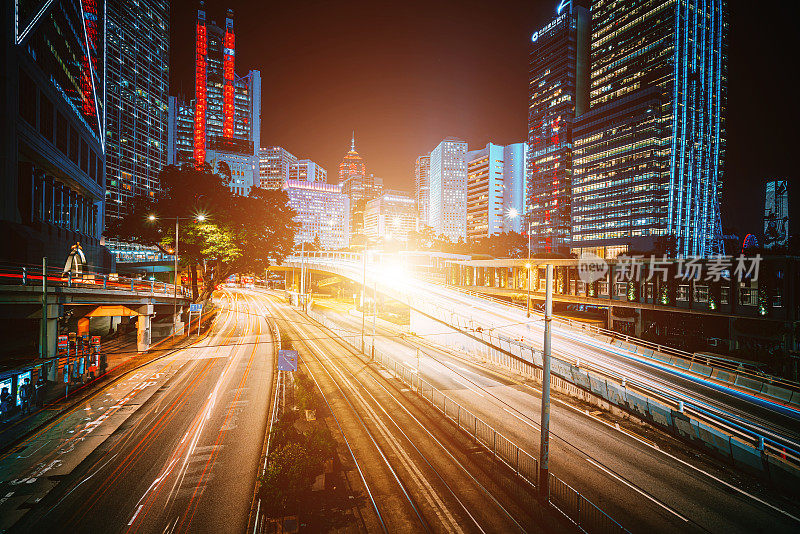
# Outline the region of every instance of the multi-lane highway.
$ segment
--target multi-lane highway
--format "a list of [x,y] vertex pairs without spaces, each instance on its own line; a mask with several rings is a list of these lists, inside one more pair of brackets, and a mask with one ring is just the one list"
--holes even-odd
[[247,528],[266,430],[273,374],[272,338],[259,301],[249,294],[225,293],[218,302],[223,307],[209,335],[193,347],[173,352],[104,388],[0,458],[0,532],[244,532]]
[[[580,361],[602,371],[634,381],[713,413],[721,415],[767,437],[771,437],[796,450],[800,450],[800,412],[748,395],[713,387],[709,384],[637,359],[625,351],[589,335],[565,329],[553,323],[553,353],[570,361]],[[537,316],[527,319],[524,311],[417,279],[399,269],[399,265],[371,264],[367,268],[367,284],[391,295],[403,295],[407,298],[423,300],[472,319],[475,325],[522,340],[534,347],[541,348],[543,322]],[[307,266],[344,275],[358,283],[362,281],[364,267],[360,262],[339,258],[306,258]]]
[[[680,443],[654,432],[623,426],[619,428],[608,414],[591,413],[595,408],[577,407],[572,400],[557,396],[551,411],[551,469],[558,476],[578,490],[633,532],[647,531],[660,532],[688,531],[733,532],[796,532],[800,525],[800,509],[789,499],[750,478],[728,470],[723,464],[686,450]],[[415,336],[401,336],[399,330],[377,325],[376,349],[392,355],[410,367],[418,367],[423,377],[480,417],[532,455],[537,456],[539,445],[540,387],[486,368],[466,355]],[[362,320],[349,315],[329,312],[325,315],[358,338]],[[371,339],[372,326],[368,319],[367,342]]]

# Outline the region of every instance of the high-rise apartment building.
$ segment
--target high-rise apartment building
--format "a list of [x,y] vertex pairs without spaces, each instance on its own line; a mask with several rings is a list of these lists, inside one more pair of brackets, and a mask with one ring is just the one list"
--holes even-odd
[[569,251],[573,134],[573,126],[576,116],[582,114],[588,107],[589,77],[589,44],[590,34],[589,13],[586,8],[561,2],[559,6],[556,18],[532,35],[529,55],[527,187],[525,213],[530,225],[532,250],[540,252],[565,252]]
[[297,161],[297,157],[292,154],[282,147],[278,146],[261,147],[259,152],[260,162],[260,187],[270,189],[280,189],[285,181],[289,178],[289,170],[291,165]]
[[420,224],[425,226],[429,225],[430,191],[430,154],[426,154],[418,157],[415,163],[415,195],[420,222]]
[[348,247],[350,234],[349,225],[349,199],[342,193],[339,185],[302,180],[294,180],[290,179],[284,183],[283,188],[287,193],[289,198],[289,204],[297,214],[294,220],[301,224],[295,235],[295,244],[312,243],[318,238],[323,248],[333,250]]
[[207,152],[213,140],[231,139],[247,143],[249,147],[247,153],[258,162],[260,144],[261,76],[259,71],[254,70],[241,77],[235,74],[235,39],[232,10],[227,11],[225,28],[218,27],[214,22],[208,23],[202,1],[196,23],[195,74],[195,88],[194,99],[188,102],[173,97],[169,99],[169,142],[168,164],[179,164],[208,161]]
[[350,149],[343,159],[339,166],[339,184],[343,183],[350,175],[366,175],[366,165],[363,159],[355,149],[355,144],[354,131],[351,140],[351,145]]
[[466,223],[467,239],[480,239],[510,231],[519,231],[524,200],[526,143],[520,143],[504,146],[488,143],[485,148],[467,152],[467,196]]
[[467,142],[454,138],[446,138],[430,152],[430,195],[429,224],[437,234],[442,234],[453,241],[466,238],[467,178]]
[[[43,257],[62,266],[72,244],[80,241],[90,269],[113,268],[113,259],[100,243],[104,225],[106,118],[106,3],[102,0],[64,0],[32,4],[25,2],[2,2],[0,40],[3,73],[0,77],[0,178],[0,261],[40,265]],[[48,337],[51,344],[44,353],[52,355],[55,348],[55,319]]]
[[128,214],[132,200],[137,196],[156,198],[159,191],[158,175],[167,162],[168,140],[169,42],[169,0],[141,0],[135,4],[125,0],[107,0],[106,85],[106,212],[106,218],[123,218]]
[[373,241],[393,241],[407,242],[409,233],[419,231],[420,227],[415,198],[402,191],[387,190],[380,196],[366,202],[364,213],[364,236]]
[[289,179],[312,182],[327,182],[327,171],[317,163],[309,159],[303,159],[301,160],[297,160],[289,164]]
[[587,250],[610,256],[632,249],[649,250],[659,236],[674,236],[677,244],[676,254],[704,256],[722,251],[720,208],[723,163],[725,158],[725,127],[727,75],[727,2],[723,0],[645,0],[635,4],[597,0],[592,1],[590,109],[577,120],[575,134],[571,249],[576,252]]

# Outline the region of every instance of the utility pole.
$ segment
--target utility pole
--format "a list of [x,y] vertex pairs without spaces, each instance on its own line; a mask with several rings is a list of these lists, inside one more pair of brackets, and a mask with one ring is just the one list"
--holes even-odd
[[529,219],[528,224],[528,260],[526,266],[528,270],[527,273],[527,310],[526,314],[527,318],[530,318],[530,313],[531,301],[530,297],[531,285],[531,224]]
[[371,360],[374,360],[376,329],[377,303],[378,305],[377,296],[377,278],[373,278],[373,321],[372,328],[373,326],[372,337]]
[[550,401],[551,355],[551,337],[552,303],[553,265],[549,263],[546,267],[546,293],[544,323],[543,364],[542,398],[541,413],[541,432],[539,478],[539,491],[544,501],[549,502],[549,437]]
[[363,276],[361,296],[361,310],[362,314],[361,329],[361,349],[362,355],[365,351],[365,342],[364,338],[365,326],[365,311],[366,299],[366,277],[367,257],[366,259],[367,251],[366,245],[365,243],[362,255],[363,255]]
[[40,347],[40,354],[41,358],[47,358],[48,354],[47,323],[48,319],[47,302],[47,258],[43,256],[42,263],[42,325]]
[[305,265],[304,244],[304,240],[301,244],[301,267],[300,292],[300,303],[303,310],[305,311]]
[[[175,224],[175,242],[174,269],[173,292],[173,331],[172,333],[173,339],[177,332],[177,325],[178,321],[177,314],[177,299],[178,265],[179,243],[179,217],[176,217]],[[191,324],[189,324],[189,331],[190,333]]]

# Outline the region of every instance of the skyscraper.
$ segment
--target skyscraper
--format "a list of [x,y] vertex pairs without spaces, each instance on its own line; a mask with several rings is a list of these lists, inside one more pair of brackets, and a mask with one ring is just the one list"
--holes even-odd
[[289,204],[297,214],[294,220],[300,223],[300,227],[295,235],[295,243],[313,243],[317,237],[325,249],[338,249],[348,246],[350,234],[349,227],[349,199],[342,193],[339,185],[290,179],[284,183],[283,188],[287,193],[289,198]]
[[519,231],[524,200],[526,143],[518,143],[506,146],[488,143],[485,148],[467,152],[467,196],[466,223],[467,239],[480,239],[510,231]]
[[232,10],[227,11],[225,29],[218,27],[214,22],[208,23],[202,1],[196,20],[195,72],[195,99],[189,102],[170,96],[169,109],[169,145],[168,164],[179,164],[208,161],[206,152],[214,139],[232,139],[245,142],[251,147],[246,151],[259,165],[261,96],[261,76],[259,71],[254,70],[241,77],[235,74],[235,39]]
[[572,168],[573,126],[576,117],[588,108],[589,58],[589,14],[587,8],[562,3],[558,4],[557,17],[532,35],[529,59],[528,141],[526,218],[530,223],[532,250],[542,252],[568,252],[571,227],[570,215]]
[[383,179],[372,174],[367,175],[357,174],[352,174],[340,184],[342,192],[349,198],[351,240],[364,234],[364,213],[367,201],[377,198],[383,194]]
[[415,163],[415,194],[420,222],[421,225],[429,226],[430,192],[430,154],[426,154],[418,157]]
[[260,185],[262,188],[275,189],[281,188],[283,184],[289,177],[289,170],[291,165],[297,161],[297,157],[290,153],[282,147],[278,146],[260,147]]
[[467,178],[467,164],[466,160],[467,142],[454,138],[446,138],[430,152],[430,193],[429,224],[437,234],[442,234],[454,241],[466,238]]
[[386,190],[381,196],[366,202],[364,213],[364,233],[367,238],[374,241],[382,240],[406,242],[410,232],[416,232],[420,229],[415,199],[403,191]]
[[127,215],[132,199],[136,196],[157,197],[159,190],[158,175],[167,162],[168,140],[169,44],[169,0],[141,0],[135,4],[124,0],[107,0],[108,36],[106,49],[107,80],[106,93],[107,97],[106,192],[106,218],[120,218]]
[[[1,7],[0,42],[3,74],[0,78],[0,162],[0,218],[4,229],[0,234],[0,259],[21,264],[40,264],[43,257],[62,262],[74,243],[80,241],[90,269],[112,268],[112,258],[100,244],[104,224],[106,116],[105,93],[106,6],[103,0],[64,0],[44,3],[3,2]],[[53,343],[45,353],[53,355],[55,334],[50,337]]]
[[300,160],[296,160],[289,164],[289,179],[312,182],[327,182],[327,170],[325,169],[317,163],[309,159],[304,159]]
[[796,226],[795,222],[790,220],[790,203],[789,182],[785,180],[766,181],[765,192],[765,204],[763,221],[764,231],[764,238],[763,243],[765,248],[787,247],[791,235],[796,233],[790,225],[790,221]]
[[339,166],[339,184],[343,183],[350,175],[366,175],[366,166],[364,161],[355,148],[355,144],[354,131],[351,140],[351,145],[350,149],[343,159]]
[[575,142],[572,217],[572,251],[590,250],[610,256],[635,248],[648,250],[659,236],[674,236],[678,254],[704,256],[721,251],[720,199],[725,148],[725,127],[727,80],[727,0],[645,0],[633,6],[627,3],[593,0],[591,8],[592,25],[590,110],[579,118],[574,132]]

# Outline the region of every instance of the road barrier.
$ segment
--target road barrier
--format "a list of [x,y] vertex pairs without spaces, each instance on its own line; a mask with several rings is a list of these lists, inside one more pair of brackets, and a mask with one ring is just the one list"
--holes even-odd
[[[415,371],[391,356],[375,348],[374,353],[376,361],[438,410],[489,452],[534,488],[538,487],[538,460],[526,452],[487,423],[425,380]],[[623,533],[628,531],[579,492],[550,472],[549,479],[551,493],[550,503],[583,531],[593,533]],[[334,333],[354,349],[360,352],[360,339],[351,331],[343,329],[322,315],[310,310],[308,314],[315,320]],[[372,352],[373,348],[371,343],[365,347],[366,354]]]

